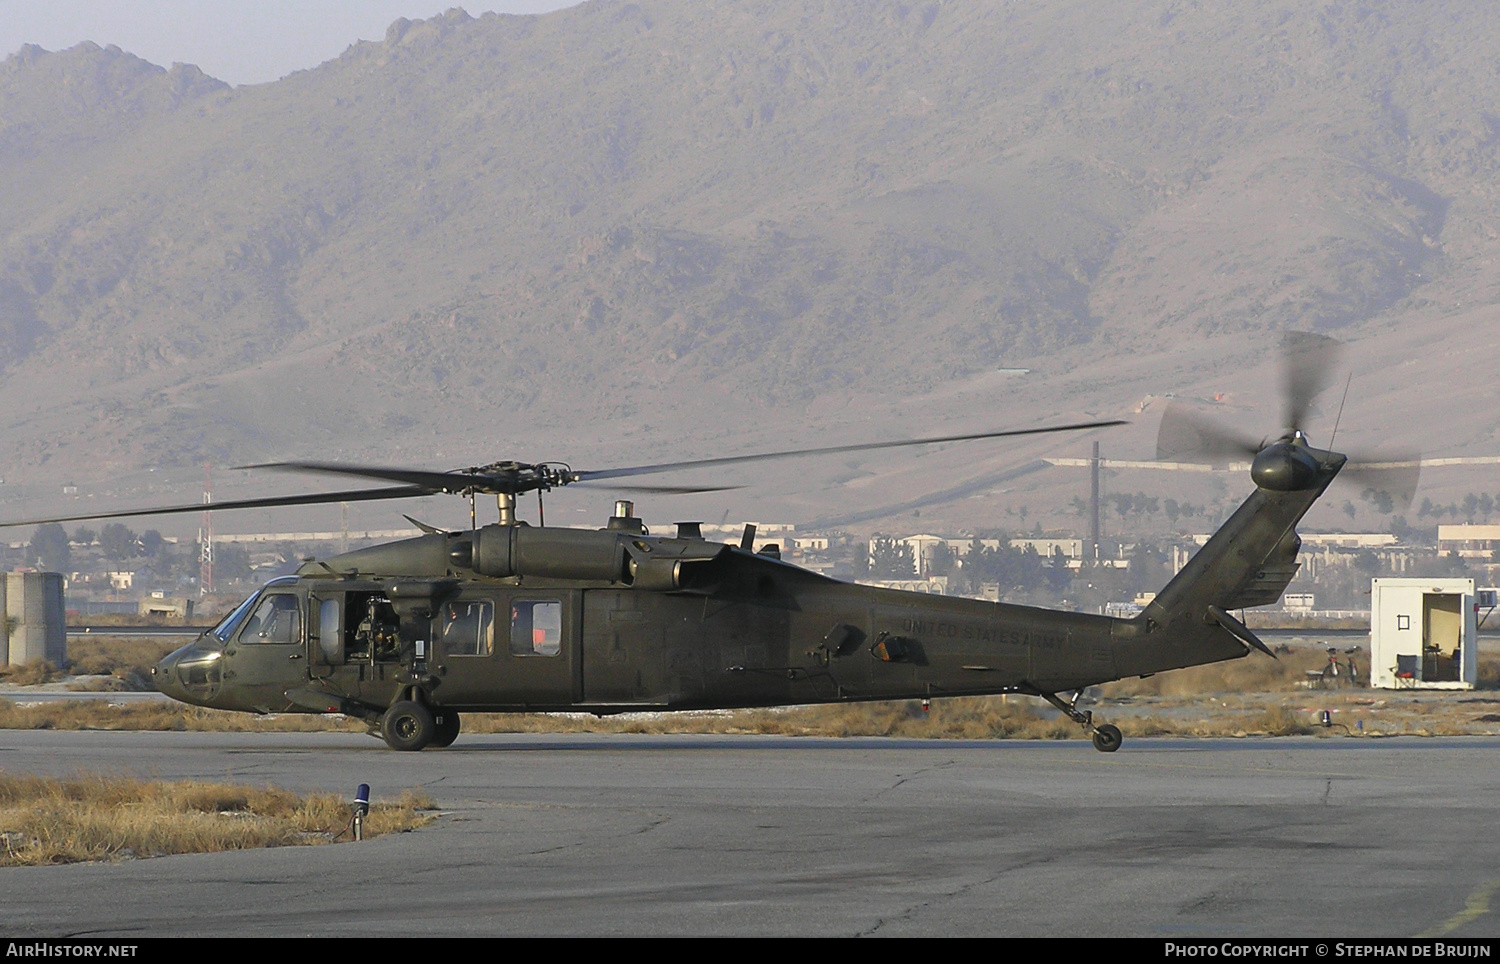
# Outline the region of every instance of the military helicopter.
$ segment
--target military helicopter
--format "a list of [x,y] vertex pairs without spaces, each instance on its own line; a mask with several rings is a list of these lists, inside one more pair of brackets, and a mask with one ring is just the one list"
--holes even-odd
[[[671,534],[651,533],[624,499],[599,530],[530,526],[516,519],[517,495],[586,483],[761,460],[1105,427],[1118,420],[585,471],[559,463],[500,462],[447,473],[304,461],[256,467],[379,479],[398,486],[215,504],[215,510],[407,497],[440,493],[496,495],[500,522],[455,532],[430,527],[419,537],[339,554],[272,581],[190,644],[166,656],[153,671],[159,690],[188,704],[261,713],[336,713],[365,720],[397,751],[451,746],[465,713],[579,711],[601,714],[1006,694],[1040,696],[1086,730],[1101,752],[1118,750],[1122,731],[1077,706],[1083,689],[1104,682],[1272,651],[1230,611],[1275,602],[1297,570],[1297,523],[1345,466],[1345,455],[1311,447],[1301,427],[1311,400],[1306,381],[1293,374],[1286,432],[1270,443],[1244,444],[1191,416],[1164,418],[1163,451],[1180,458],[1182,425],[1200,449],[1251,454],[1252,494],[1138,617],[1125,619],[849,584],[788,563],[771,545],[754,552],[754,527],[747,526],[738,545],[707,541],[696,523],[678,523]],[[86,519],[203,510],[198,504],[86,516]],[[708,491],[715,487],[643,486],[644,491]]]

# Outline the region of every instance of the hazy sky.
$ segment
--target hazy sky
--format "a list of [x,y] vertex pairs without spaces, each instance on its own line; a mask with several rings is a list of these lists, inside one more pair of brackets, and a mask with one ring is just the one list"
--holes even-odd
[[8,56],[29,42],[54,51],[88,40],[103,46],[113,44],[162,67],[177,62],[194,63],[206,73],[234,85],[267,82],[336,57],[357,40],[382,40],[390,23],[399,18],[424,19],[458,5],[477,18],[482,12],[538,13],[573,5],[580,0],[481,0],[468,4],[451,0],[0,0],[0,57]]

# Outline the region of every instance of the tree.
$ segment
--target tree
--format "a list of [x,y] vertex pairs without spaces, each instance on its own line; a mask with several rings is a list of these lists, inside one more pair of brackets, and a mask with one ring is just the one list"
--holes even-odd
[[991,582],[1000,585],[1003,591],[1009,588],[1028,590],[1039,588],[1047,582],[1046,574],[1040,558],[1033,548],[1022,551],[1004,544],[993,550],[987,549],[976,539],[971,544],[970,550],[963,558],[963,569],[973,586]]
[[216,580],[239,581],[250,578],[253,574],[249,552],[242,544],[230,543],[215,547],[214,572]]
[[869,576],[875,579],[906,579],[915,577],[916,571],[913,551],[911,545],[887,536],[877,535],[871,545]]
[[1129,557],[1128,588],[1136,592],[1157,590],[1166,583],[1170,575],[1167,559],[1165,555],[1156,545],[1146,542],[1139,542],[1131,551]]
[[1055,546],[1050,561],[1050,567],[1046,568],[1044,574],[1048,587],[1054,592],[1063,592],[1072,581],[1074,573],[1067,565],[1068,559],[1059,546]]
[[106,558],[117,560],[131,559],[138,555],[139,541],[135,533],[123,524],[117,523],[110,523],[103,526],[99,534],[100,549]]
[[928,565],[928,571],[934,576],[943,576],[950,575],[954,566],[955,560],[954,554],[946,542],[940,542],[934,546]]
[[139,539],[139,546],[142,554],[149,557],[155,556],[165,542],[158,530],[150,529],[142,533]]
[[60,524],[50,523],[38,527],[28,546],[28,558],[44,571],[66,571],[71,561],[71,552],[66,532]]

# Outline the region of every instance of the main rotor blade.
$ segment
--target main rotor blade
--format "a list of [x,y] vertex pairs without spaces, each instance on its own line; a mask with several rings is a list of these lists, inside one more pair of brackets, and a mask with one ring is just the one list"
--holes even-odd
[[745,487],[737,485],[717,486],[659,486],[637,485],[610,485],[599,487],[610,491],[637,492],[655,494],[693,494],[737,490]]
[[1177,462],[1201,462],[1221,466],[1233,461],[1247,461],[1254,458],[1261,446],[1254,441],[1229,430],[1175,402],[1169,403],[1163,414],[1158,433],[1156,457],[1158,461]]
[[0,522],[0,528],[77,521],[238,509],[282,507],[340,502],[351,502],[420,497],[433,494],[428,488],[416,486],[407,486],[398,488],[357,490],[207,503],[197,503],[174,506],[108,512],[90,513],[38,519]]
[[1342,349],[1342,343],[1330,337],[1306,332],[1288,331],[1283,333],[1282,346],[1284,369],[1284,428],[1295,431],[1304,429],[1307,415],[1313,400],[1326,388]]
[[378,479],[422,487],[430,494],[439,492],[452,494],[465,492],[472,488],[482,488],[488,477],[454,472],[437,472],[390,467],[353,465],[341,463],[309,462],[282,462],[234,466],[235,469],[266,469],[285,472],[304,472]]
[[1124,420],[1117,419],[1057,426],[924,438],[910,440],[843,445],[657,464],[601,470],[571,472],[570,477],[576,481],[589,481],[714,466],[719,466],[812,455],[833,454],[930,444],[1083,430],[1127,424]]

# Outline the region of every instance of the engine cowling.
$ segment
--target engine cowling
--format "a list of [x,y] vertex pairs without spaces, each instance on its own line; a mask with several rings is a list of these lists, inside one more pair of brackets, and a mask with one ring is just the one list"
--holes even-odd
[[594,581],[622,581],[627,575],[625,541],[619,533],[607,530],[578,530],[489,525],[474,532],[470,567],[479,574],[495,577],[527,576]]

